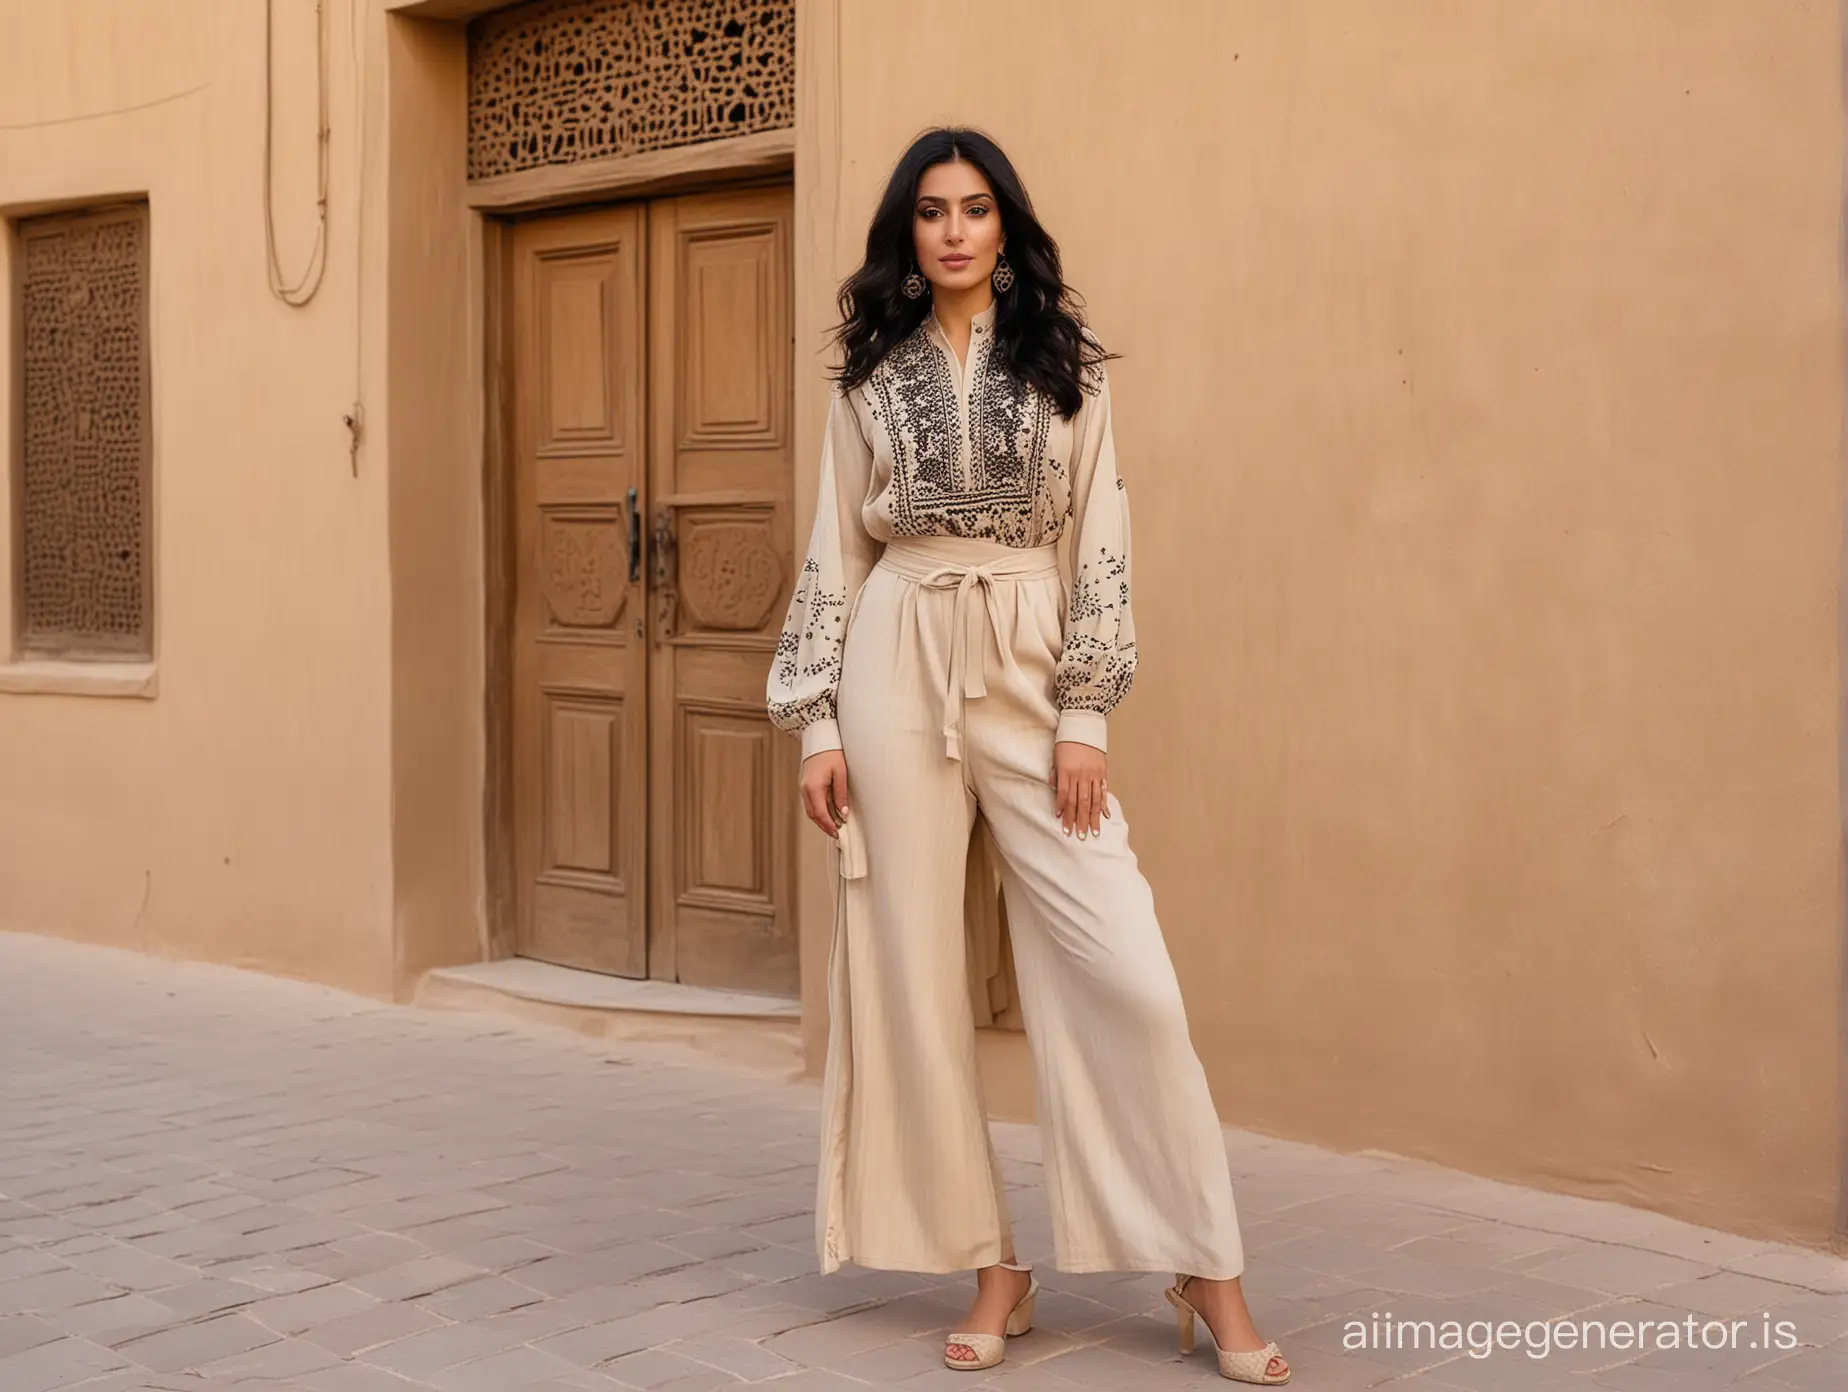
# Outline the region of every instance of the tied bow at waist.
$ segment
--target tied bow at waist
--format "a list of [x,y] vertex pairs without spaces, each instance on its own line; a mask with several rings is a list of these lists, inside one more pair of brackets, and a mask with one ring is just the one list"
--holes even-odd
[[[1003,583],[1060,576],[1057,545],[1018,548],[976,539],[939,537],[895,539],[887,544],[879,564],[925,588],[954,591],[947,681],[942,694],[942,730],[947,758],[961,760],[963,699],[986,696],[987,632],[997,634],[997,648],[1007,657],[996,600],[996,587]],[[920,607],[918,619],[920,627],[927,621]]]

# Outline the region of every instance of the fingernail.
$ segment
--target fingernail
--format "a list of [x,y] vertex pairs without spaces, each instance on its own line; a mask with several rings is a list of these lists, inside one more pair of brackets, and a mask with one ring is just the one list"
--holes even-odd
[[1063,827],[1064,834],[1068,837],[1072,835],[1072,829],[1069,827]]
[[1087,833],[1081,829],[1078,833],[1078,839],[1082,840],[1086,839]]

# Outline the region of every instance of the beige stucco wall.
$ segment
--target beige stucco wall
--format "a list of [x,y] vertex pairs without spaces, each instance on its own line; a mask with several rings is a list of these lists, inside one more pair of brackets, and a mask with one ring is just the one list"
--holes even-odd
[[[1118,451],[1134,507],[1141,675],[1113,725],[1112,772],[1159,906],[1221,1112],[1228,1122],[1344,1147],[1378,1147],[1741,1229],[1820,1242],[1831,1231],[1838,1173],[1840,951],[1837,602],[1842,517],[1839,223],[1842,112],[1838,7],[1728,0],[1492,5],[1443,0],[1117,5],[1108,0],[994,0],[978,26],[918,24],[910,7],[811,0],[803,16],[799,354],[818,348],[832,285],[851,268],[889,164],[917,128],[946,120],[984,125],[1011,151],[1111,347]],[[820,956],[827,861],[806,845],[811,966]],[[815,361],[802,374],[803,460],[813,460],[824,396]]]
[[[136,192],[150,199],[158,695],[152,700],[0,693],[0,925],[262,968],[381,994],[403,994],[423,966],[480,955],[480,339],[468,306],[471,216],[460,206],[462,63],[458,33],[388,18],[379,2],[330,6],[331,179],[325,280],[306,309],[288,309],[268,293],[262,206],[263,8],[226,0],[0,0],[0,208],[9,213]],[[282,265],[291,277],[307,262],[314,229],[315,83],[313,5],[277,5],[275,206]],[[361,400],[366,428],[355,475],[342,416]]]

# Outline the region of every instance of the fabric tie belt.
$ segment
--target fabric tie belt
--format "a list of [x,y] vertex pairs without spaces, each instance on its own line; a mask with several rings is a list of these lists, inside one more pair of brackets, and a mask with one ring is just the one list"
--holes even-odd
[[[1057,545],[1017,548],[967,537],[896,538],[887,544],[879,564],[926,589],[954,589],[948,674],[942,697],[942,728],[947,758],[961,760],[963,700],[986,695],[986,637],[982,621],[997,635],[997,647],[1008,659],[1007,644],[1000,639],[1001,619],[996,600],[997,584],[1060,576]],[[918,619],[921,636],[925,620],[921,610]]]

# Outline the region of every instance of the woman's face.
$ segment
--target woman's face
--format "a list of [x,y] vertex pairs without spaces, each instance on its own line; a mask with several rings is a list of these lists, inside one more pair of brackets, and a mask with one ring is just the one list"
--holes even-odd
[[960,292],[978,286],[992,274],[1005,240],[998,208],[988,181],[972,164],[960,160],[930,167],[920,179],[913,212],[914,243],[918,266],[926,279],[938,290]]

